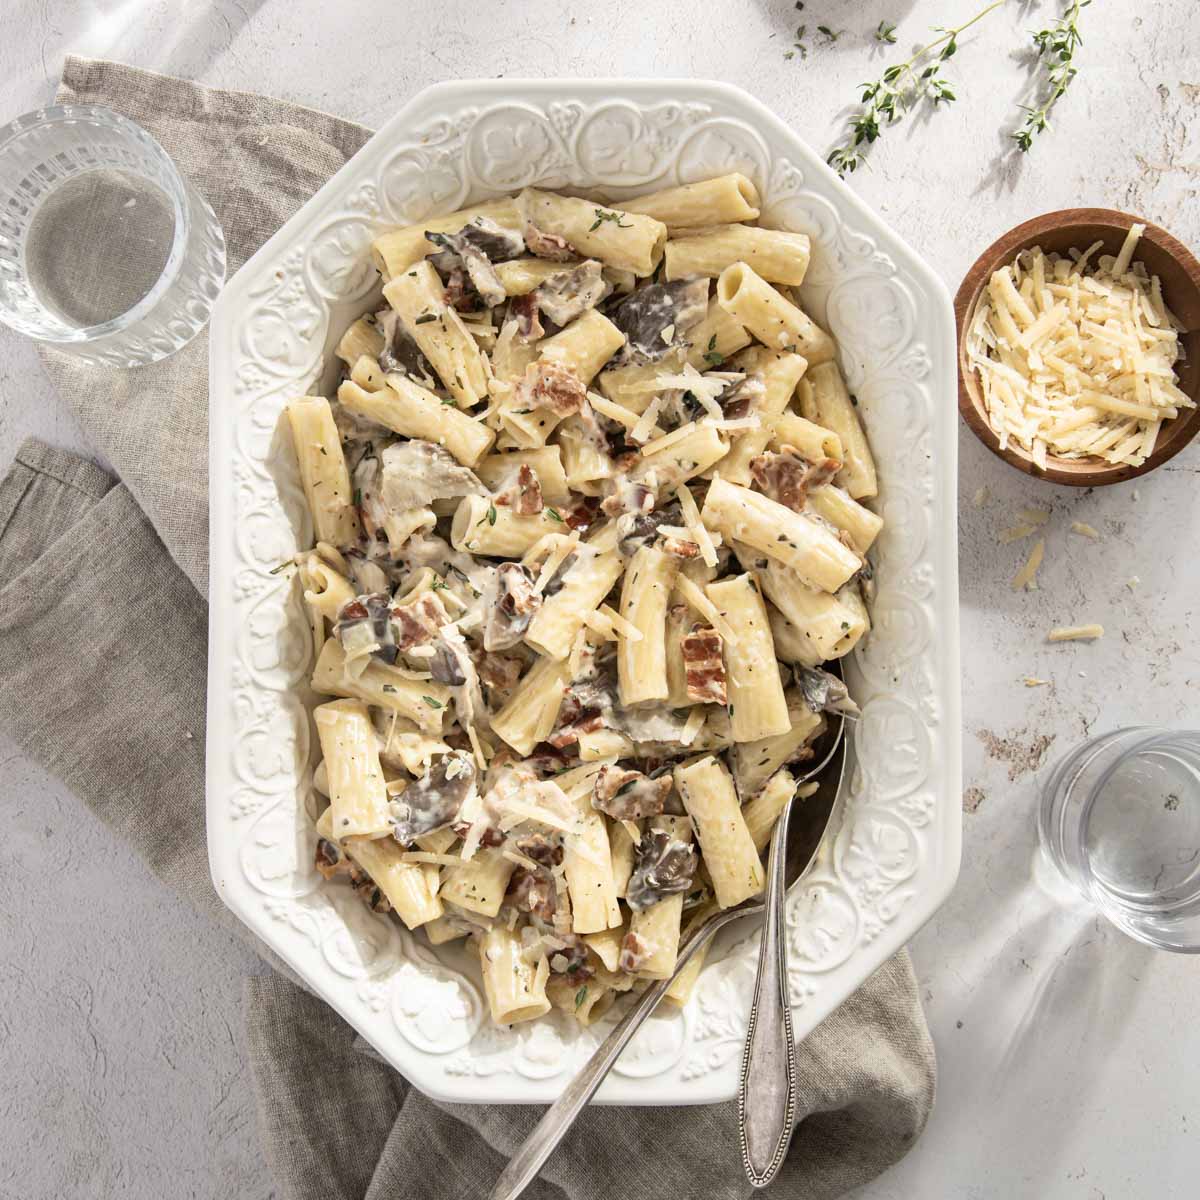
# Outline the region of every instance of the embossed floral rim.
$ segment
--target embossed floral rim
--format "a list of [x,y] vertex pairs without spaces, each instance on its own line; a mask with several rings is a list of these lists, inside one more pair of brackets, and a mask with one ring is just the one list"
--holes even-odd
[[[374,917],[343,889],[320,887],[311,867],[311,740],[303,687],[311,655],[306,621],[290,582],[270,571],[308,538],[307,517],[277,420],[286,399],[329,383],[332,343],[378,288],[365,250],[377,230],[531,184],[592,189],[610,199],[735,168],[756,178],[772,223],[810,233],[815,250],[804,302],[839,338],[843,368],[865,414],[880,465],[886,530],[878,546],[875,630],[849,667],[864,710],[840,808],[813,871],[789,899],[790,979],[799,1035],[811,1029],[916,932],[949,894],[957,874],[961,833],[953,314],[941,281],[783,123],[743,91],[717,82],[503,81],[438,85],[416,96],[240,270],[216,305],[210,344],[211,583],[207,817],[213,882],[226,904],[400,1071],[434,1097],[461,1102],[533,1103],[553,1099],[609,1026],[577,1031],[555,1022],[492,1031],[463,951],[453,946],[434,951],[390,921]],[[734,1095],[758,937],[745,928],[713,951],[688,1009],[652,1019],[598,1096],[603,1103],[711,1103]]]

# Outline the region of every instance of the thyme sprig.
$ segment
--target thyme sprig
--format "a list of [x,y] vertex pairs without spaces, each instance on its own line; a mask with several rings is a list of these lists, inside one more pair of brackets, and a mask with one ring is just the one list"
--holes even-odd
[[1037,107],[1021,105],[1026,115],[1020,128],[1010,135],[1021,153],[1027,153],[1031,148],[1034,137],[1049,129],[1049,112],[1065,93],[1078,72],[1074,62],[1076,52],[1083,43],[1078,27],[1078,20],[1081,9],[1089,5],[1092,0],[1072,0],[1064,15],[1047,27],[1033,33],[1032,39],[1037,50],[1037,60],[1045,65],[1048,84]]
[[952,103],[958,98],[942,72],[944,64],[958,51],[957,37],[1002,5],[1004,0],[993,1],[964,23],[953,28],[933,27],[937,37],[919,48],[904,62],[887,67],[878,80],[863,85],[860,110],[851,118],[846,141],[832,150],[826,161],[842,176],[855,171],[865,160],[865,152],[882,134],[886,127],[899,121],[912,106],[924,98],[935,105]]

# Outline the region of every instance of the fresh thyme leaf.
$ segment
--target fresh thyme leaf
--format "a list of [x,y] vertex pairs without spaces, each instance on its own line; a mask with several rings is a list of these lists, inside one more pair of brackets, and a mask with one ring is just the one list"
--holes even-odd
[[[933,27],[935,37],[902,62],[889,65],[877,80],[862,85],[859,110],[851,117],[845,138],[829,152],[827,163],[844,178],[866,162],[867,149],[879,139],[886,128],[900,120],[917,103],[926,99],[933,107],[954,102],[957,97],[948,80],[940,74],[942,67],[958,50],[957,37],[1002,5],[1005,0],[993,0],[962,24],[953,28]],[[896,41],[895,25],[881,21],[875,35],[878,41],[890,45]]]
[[357,488],[354,493],[353,502],[356,507],[361,507],[363,495],[361,488]]
[[456,407],[455,401],[451,398],[442,398],[440,403],[444,406],[451,407]]
[[718,352],[706,352],[703,357],[705,362],[714,368],[721,366],[724,362],[724,356]]
[[382,691],[386,693],[395,693],[397,689],[394,685],[386,683],[382,684]]
[[431,584],[431,591],[445,590],[449,587],[444,581],[435,578]]
[[588,989],[587,985],[583,985],[575,994],[575,1008],[578,1009],[586,999],[588,994]]
[[279,564],[268,573],[273,576],[280,574],[288,567],[295,565],[294,559],[289,558]]
[[1077,24],[1081,9],[1089,5],[1092,0],[1071,0],[1063,16],[1032,35],[1038,59],[1045,67],[1047,86],[1043,89],[1038,107],[1021,106],[1026,114],[1021,126],[1009,135],[1021,153],[1027,153],[1031,148],[1034,137],[1049,129],[1049,112],[1067,90],[1078,72],[1074,61],[1076,52],[1083,42]]
[[826,25],[817,25],[818,32],[825,36],[831,42],[836,42],[841,35],[841,32],[836,32]]
[[423,695],[422,700],[430,707],[436,709],[440,709],[444,706],[442,703],[427,695]]
[[616,223],[618,228],[633,228],[632,223],[627,224],[623,224],[621,220],[622,214],[618,212],[604,210],[600,208],[595,208],[596,219],[589,229],[589,233],[595,230],[605,221]]
[[549,517],[555,521],[560,523],[564,523],[564,519],[555,508],[547,506],[545,510]]
[[433,313],[426,313],[416,318],[414,322],[415,325],[421,325],[427,323],[432,322],[437,320],[437,314]]
[[489,505],[486,516],[490,526],[495,526],[497,519],[497,510],[494,503]]
[[706,349],[711,352],[716,348],[717,336],[715,333],[709,339]]

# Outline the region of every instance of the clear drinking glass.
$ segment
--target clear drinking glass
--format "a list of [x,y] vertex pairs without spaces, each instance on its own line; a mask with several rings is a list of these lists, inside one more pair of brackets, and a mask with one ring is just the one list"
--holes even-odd
[[1072,886],[1123,932],[1155,947],[1181,952],[1200,953],[1200,731],[1177,731],[1148,727],[1121,729],[1092,739],[1068,753],[1051,771],[1042,794],[1039,812],[1039,838],[1043,852]]
[[0,128],[0,319],[15,330],[96,364],[125,367],[149,364],[177,352],[205,327],[225,276],[225,241],[211,206],[182,175],[157,141],[132,121],[102,106],[69,104],[37,110]]

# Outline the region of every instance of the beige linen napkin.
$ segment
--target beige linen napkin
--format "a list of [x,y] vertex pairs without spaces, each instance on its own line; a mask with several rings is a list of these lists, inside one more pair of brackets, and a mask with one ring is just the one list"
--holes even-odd
[[[207,341],[204,337],[161,365],[124,372],[87,367],[47,350],[45,367],[121,482],[77,456],[29,441],[0,484],[0,723],[23,748],[141,852],[151,869],[215,919],[232,923],[209,883],[203,825],[207,551]],[[247,981],[246,1016],[266,1155],[287,1200],[467,1200],[482,1196],[541,1113],[535,1108],[457,1106],[432,1102],[376,1058],[330,1009],[296,984],[275,974]],[[215,206],[235,269],[370,136],[358,126],[296,106],[245,94],[214,91],[114,64],[68,59],[59,98],[107,104],[150,130]],[[902,951],[800,1045],[800,1119],[792,1150],[772,1194],[816,1200],[841,1195],[898,1161],[921,1132],[932,1104],[936,1064],[909,960]],[[574,1200],[745,1197],[732,1103],[693,1109],[589,1109],[528,1194]]]

